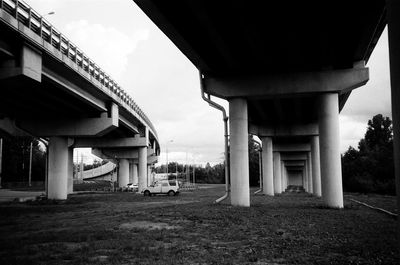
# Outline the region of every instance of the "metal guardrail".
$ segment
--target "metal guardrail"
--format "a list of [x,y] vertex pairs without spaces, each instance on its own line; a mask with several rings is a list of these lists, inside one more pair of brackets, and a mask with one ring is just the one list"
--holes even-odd
[[27,4],[19,0],[0,0],[0,8],[11,15],[18,21],[27,27],[46,42],[50,44],[67,57],[80,68],[82,69],[91,76],[116,95],[124,102],[148,124],[157,139],[156,131],[153,125],[149,119],[136,103],[126,92],[122,90],[118,84],[76,46],[63,35],[47,21],[40,14],[34,10]]

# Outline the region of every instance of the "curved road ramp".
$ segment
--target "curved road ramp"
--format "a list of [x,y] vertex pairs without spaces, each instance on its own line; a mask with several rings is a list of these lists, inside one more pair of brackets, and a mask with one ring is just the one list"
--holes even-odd
[[130,95],[125,92],[118,84],[81,50],[26,3],[16,0],[0,0],[0,80],[1,84],[0,107],[0,131],[10,135],[28,135],[49,139],[48,199],[64,200],[73,190],[73,148],[90,147],[98,157],[114,159],[119,162],[118,183],[123,188],[129,181],[129,175],[136,170],[139,178],[139,189],[143,188],[147,182],[147,170],[150,165],[156,163],[160,150],[157,133],[150,120]]

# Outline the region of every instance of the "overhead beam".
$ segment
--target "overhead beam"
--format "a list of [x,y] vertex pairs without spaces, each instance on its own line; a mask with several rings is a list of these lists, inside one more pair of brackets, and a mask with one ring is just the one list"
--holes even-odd
[[294,144],[274,144],[273,147],[273,151],[276,152],[306,152],[311,151],[311,145],[306,143],[296,143]]
[[367,83],[369,79],[369,68],[356,68],[337,70],[297,73],[276,73],[272,75],[241,76],[215,77],[205,76],[205,91],[213,95],[224,98],[242,97],[247,98],[271,98],[300,95],[312,93],[335,92],[341,94],[348,92]]
[[307,158],[307,154],[303,153],[305,154],[291,154],[281,153],[281,160],[286,162],[287,161],[302,160],[306,160]]
[[56,118],[41,119],[17,120],[16,126],[34,135],[43,137],[50,136],[68,136],[73,137],[102,136],[108,133],[118,127],[119,116],[118,107],[116,104],[111,104],[110,113],[105,112],[98,118],[75,118],[54,119]]
[[276,137],[299,136],[310,136],[319,134],[318,124],[311,123],[313,124],[295,125],[290,125],[268,126],[262,126],[251,124],[249,126],[249,133],[256,135],[260,137]]
[[148,142],[146,138],[146,137],[129,137],[125,138],[116,138],[118,139],[112,138],[76,138],[75,140],[74,147],[77,148],[83,148],[87,147],[96,148],[122,148],[143,147],[148,145]]

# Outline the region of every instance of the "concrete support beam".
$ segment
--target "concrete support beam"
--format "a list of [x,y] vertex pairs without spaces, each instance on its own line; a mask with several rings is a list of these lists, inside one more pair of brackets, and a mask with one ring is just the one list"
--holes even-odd
[[304,152],[311,151],[311,145],[309,144],[304,143],[296,144],[276,144],[274,143],[273,147],[273,151],[276,152],[288,152],[286,153],[295,152]]
[[312,162],[311,156],[311,152],[307,152],[307,167],[308,175],[307,173],[308,183],[308,187],[309,193],[313,193],[313,188],[312,173],[312,169],[311,160]]
[[320,159],[319,140],[319,136],[313,136],[311,139],[311,149],[312,169],[313,189],[313,194],[316,196],[320,197],[322,196],[321,189],[321,182]]
[[82,148],[86,147],[95,148],[128,148],[143,147],[148,146],[148,139],[145,137],[129,137],[125,138],[116,138],[118,139],[113,138],[109,139],[99,138],[76,138],[75,140],[74,147],[77,148]]
[[38,50],[29,45],[22,45],[19,58],[12,59],[15,61],[6,67],[0,67],[0,80],[6,78],[23,75],[28,77],[38,82],[41,82],[42,74],[42,53]]
[[151,176],[151,166],[149,165],[147,165],[147,184],[149,187],[152,183]]
[[338,93],[325,93],[320,96],[319,101],[319,121],[320,143],[321,176],[322,197],[325,204],[330,207],[337,208],[343,208],[343,199],[341,166],[339,128],[339,114]]
[[73,180],[74,168],[73,157],[73,153],[74,149],[71,147],[69,147],[68,150],[68,194],[72,194],[73,192]]
[[[318,124],[311,123],[313,124],[290,125],[270,126],[262,126],[251,124],[249,126],[249,133],[256,135],[260,137],[279,137],[302,136],[319,135],[318,128]],[[275,144],[274,147],[275,149]]]
[[231,183],[231,205],[236,206],[243,206],[250,207],[249,175],[248,139],[248,113],[246,100],[241,98],[234,98],[229,101],[229,110],[230,142],[230,161]]
[[307,168],[306,164],[303,168],[302,173],[303,187],[307,193],[308,191],[309,193],[308,186],[308,181],[307,174],[308,176]]
[[145,147],[141,147],[140,146],[139,151],[138,178],[138,182],[139,192],[142,192],[143,190],[147,185],[147,148]]
[[[139,148],[135,147],[136,148],[92,148],[92,153],[97,156],[105,159],[109,158],[118,159],[131,159],[132,162],[137,163],[138,163],[139,154],[138,153]],[[154,155],[155,150],[150,148],[146,148],[147,152],[148,160]]]
[[304,168],[305,164],[305,161],[303,160],[285,160],[285,166],[291,168],[293,167]]
[[281,168],[282,176],[282,191],[285,191],[288,185],[287,172],[287,170],[285,166],[285,164],[282,160],[282,170]]
[[133,177],[132,183],[137,184],[138,184],[138,165],[136,163],[132,163]]
[[129,183],[133,183],[133,164],[130,160],[129,163]]
[[205,81],[206,92],[223,98],[244,97],[248,98],[255,97],[259,98],[262,97],[266,98],[270,97],[299,95],[311,93],[332,92],[343,94],[350,91],[365,84],[369,79],[369,73],[368,68],[350,68],[352,69],[333,70],[327,71],[300,73],[284,73],[278,74],[276,73],[269,75],[247,76],[243,77],[240,76],[232,78],[218,77],[212,77],[206,76]]
[[282,182],[281,167],[281,159],[280,152],[274,152],[273,154],[273,158],[274,180],[274,193],[276,194],[280,194],[282,191],[282,185],[281,180]]
[[273,166],[273,147],[272,138],[270,137],[263,137],[261,138],[262,142],[262,161],[263,183],[263,194],[266,195],[274,196],[274,187]]
[[307,159],[307,155],[304,153],[294,153],[292,154],[288,153],[284,153],[282,154],[281,155],[281,160],[286,161],[303,161]]
[[121,187],[126,187],[129,182],[129,161],[126,159],[121,159],[119,160],[118,175],[118,186]]
[[[391,91],[392,113],[393,122],[394,146],[394,157],[395,175],[397,199],[397,206],[400,210],[400,74],[399,76],[400,70],[400,19],[399,15],[400,11],[400,2],[396,0],[386,0],[387,6],[388,35],[389,41],[390,72],[391,84]],[[400,219],[398,216],[398,237],[400,240]]]
[[48,199],[63,200],[67,199],[68,187],[68,138],[64,137],[49,137],[49,150],[48,173]]
[[14,119],[11,119],[7,117],[5,117],[0,119],[0,130],[9,135],[16,136],[28,136],[30,135],[16,126],[15,121]]
[[44,137],[49,136],[70,136],[74,137],[97,136],[101,136],[118,127],[119,116],[118,107],[114,102],[110,109],[109,113],[104,112],[99,118],[64,119],[40,119],[18,120],[18,126],[24,130],[29,132],[34,135],[39,135]]

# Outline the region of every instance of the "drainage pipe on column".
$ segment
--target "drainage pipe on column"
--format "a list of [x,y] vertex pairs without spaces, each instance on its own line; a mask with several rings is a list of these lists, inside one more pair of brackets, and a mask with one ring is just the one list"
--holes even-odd
[[210,106],[215,108],[221,111],[223,115],[224,126],[225,148],[225,195],[217,199],[214,203],[218,203],[228,198],[230,190],[229,185],[230,184],[229,177],[230,176],[229,171],[229,148],[228,143],[229,145],[228,124],[228,118],[226,114],[226,111],[223,106],[222,106],[215,102],[211,100],[209,93],[207,97],[204,91],[204,81],[202,73],[199,70],[200,83],[201,93],[203,100],[207,102]]
[[262,190],[263,185],[262,178],[262,148],[261,143],[260,143],[252,138],[251,137],[251,141],[259,146],[258,154],[259,160],[259,182],[260,186],[259,190],[255,191],[254,194],[257,194],[261,192]]

